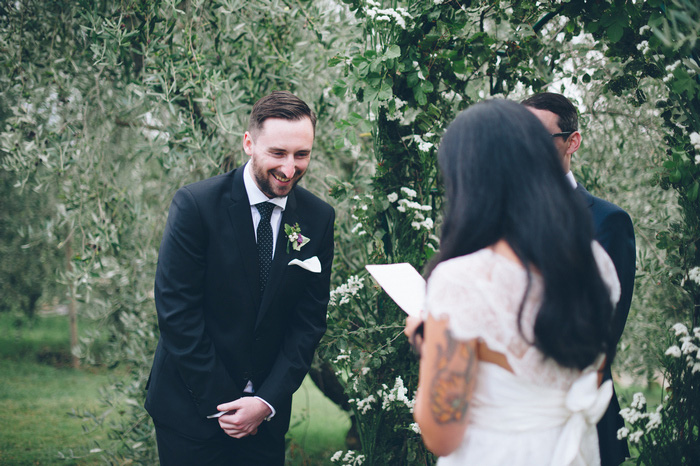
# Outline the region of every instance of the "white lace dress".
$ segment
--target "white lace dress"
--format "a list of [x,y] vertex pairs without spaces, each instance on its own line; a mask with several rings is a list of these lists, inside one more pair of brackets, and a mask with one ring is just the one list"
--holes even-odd
[[[468,425],[461,445],[450,455],[439,459],[438,466],[467,465],[505,465],[512,466],[553,465],[600,465],[596,424],[606,409],[612,393],[611,381],[598,388],[596,369],[593,365],[584,372],[561,367],[551,359],[543,359],[543,354],[527,342],[533,340],[534,321],[541,301],[543,285],[540,275],[532,274],[531,289],[523,309],[522,326],[527,341],[520,334],[517,323],[518,311],[526,285],[526,273],[520,265],[487,248],[471,254],[442,262],[432,273],[428,283],[426,309],[435,318],[448,317],[450,330],[454,338],[462,340],[481,339],[492,350],[505,355],[513,373],[493,364],[478,362],[477,380],[468,414]],[[613,263],[598,243],[593,243],[593,251],[602,276],[609,289],[613,303],[619,299],[620,287]]]

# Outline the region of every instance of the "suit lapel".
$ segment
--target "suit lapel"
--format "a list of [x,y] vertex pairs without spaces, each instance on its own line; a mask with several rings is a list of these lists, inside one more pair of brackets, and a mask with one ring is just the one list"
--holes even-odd
[[228,207],[228,213],[234,235],[235,241],[239,249],[240,254],[243,260],[244,278],[248,281],[247,286],[251,293],[252,299],[257,309],[261,299],[259,290],[260,288],[258,259],[250,205],[246,192],[243,177],[243,173],[244,167],[239,167],[234,174],[232,190],[232,199],[233,203]]
[[275,251],[270,273],[258,314],[256,325],[260,323],[264,314],[268,309],[277,290],[279,285],[283,280],[292,256],[292,248],[287,254],[287,248],[288,240],[284,230],[284,224],[294,225],[299,222],[296,206],[296,201],[295,192],[293,189],[288,196],[286,207],[283,212],[278,233],[275,247]]

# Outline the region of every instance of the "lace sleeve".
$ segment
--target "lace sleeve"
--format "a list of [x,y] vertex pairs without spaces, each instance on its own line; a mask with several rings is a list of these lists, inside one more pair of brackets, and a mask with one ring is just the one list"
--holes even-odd
[[503,317],[496,314],[493,310],[501,307],[493,302],[493,296],[488,290],[493,287],[491,280],[491,270],[484,268],[481,258],[471,255],[443,262],[435,268],[428,282],[426,298],[426,312],[437,319],[448,318],[450,331],[454,337],[463,341],[479,338],[486,340],[492,350],[505,352],[504,338],[491,338],[495,334],[501,334],[503,325]]

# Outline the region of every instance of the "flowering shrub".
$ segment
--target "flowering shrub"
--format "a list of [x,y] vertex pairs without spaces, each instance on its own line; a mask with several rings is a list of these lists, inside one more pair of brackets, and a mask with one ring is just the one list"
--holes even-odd
[[[419,459],[422,464],[433,459],[425,450],[412,417],[417,376],[417,362],[402,332],[405,315],[376,285],[364,269],[364,265],[370,263],[410,262],[419,267],[437,247],[438,239],[434,233],[433,207],[422,202],[417,189],[402,187],[389,194],[355,194],[341,183],[335,187],[334,193],[342,204],[338,210],[348,212],[348,225],[339,225],[339,231],[346,227],[351,234],[347,237],[341,236],[341,248],[343,239],[353,243],[355,253],[362,243],[361,253],[349,269],[346,280],[331,291],[328,318],[328,331],[319,350],[321,356],[332,368],[344,388],[357,432],[361,449],[335,452],[330,462],[346,465],[367,464],[407,464]],[[410,241],[415,245],[410,248],[399,247],[399,243]]]
[[635,464],[654,465],[686,465],[695,464],[700,457],[700,373],[700,327],[693,328],[692,335],[684,324],[678,323],[672,327],[675,339],[662,356],[662,362],[668,387],[668,393],[661,404],[653,412],[647,412],[647,401],[641,393],[636,393],[630,406],[621,410],[620,413],[628,426],[618,430],[618,439],[626,438],[640,452]]

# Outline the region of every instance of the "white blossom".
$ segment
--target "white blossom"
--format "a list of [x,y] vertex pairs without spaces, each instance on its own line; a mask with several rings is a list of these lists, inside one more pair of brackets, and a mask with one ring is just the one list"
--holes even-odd
[[343,452],[343,450],[338,450],[340,451],[335,452],[331,458],[330,459],[331,462],[335,462],[339,460],[342,456]]
[[[363,287],[364,278],[355,275],[350,277],[346,283],[341,285],[330,293],[329,305],[342,305],[349,302],[351,297],[356,295]],[[340,297],[340,301],[338,303],[338,297]]]
[[[670,329],[674,331],[676,336],[687,335],[688,335],[688,331],[686,326],[681,323],[675,323]],[[696,268],[692,270],[689,272],[692,273]]]
[[696,150],[700,151],[700,136],[697,132],[693,132],[688,136],[690,137],[690,141]]
[[617,439],[620,440],[621,440],[627,437],[629,433],[629,429],[625,427],[621,427],[623,428],[618,429],[617,434]]
[[398,199],[398,194],[394,192],[391,193],[387,195],[387,199],[392,203],[396,202]]
[[671,356],[677,358],[681,357],[681,352],[680,348],[676,345],[673,345],[666,350],[665,355]]
[[639,443],[639,441],[644,432],[640,430],[633,433],[629,434],[628,438],[631,443]]
[[692,337],[689,336],[681,338],[682,343],[681,348],[682,353],[687,355],[688,354],[693,353],[699,350],[698,346],[693,343],[692,344],[691,338]]
[[420,135],[415,135],[414,134],[413,139],[418,146],[419,151],[423,152],[427,152],[434,146],[433,143],[427,142],[422,139]]
[[414,432],[418,434],[421,434],[421,431],[419,426],[416,422],[409,424],[409,428]]
[[650,26],[649,25],[645,25],[641,27],[638,32],[640,34],[638,35],[643,35],[646,31],[650,30]]
[[638,392],[633,395],[633,400],[630,406],[635,409],[639,410],[643,409],[646,404],[646,400],[644,396],[641,392]]
[[630,424],[634,424],[642,417],[640,412],[634,409],[626,408],[622,408],[619,413],[624,420]]
[[389,8],[385,9],[380,8],[380,4],[371,0],[367,0],[367,6],[365,12],[369,18],[377,22],[394,22],[403,29],[406,29],[406,19],[410,19],[411,17],[407,10],[401,7],[394,9]]
[[401,191],[406,197],[411,198],[411,199],[416,197],[417,196],[417,192],[414,190],[410,188],[406,187],[401,187]]
[[637,44],[637,49],[641,51],[643,55],[645,55],[650,52],[650,48],[648,42],[649,41],[644,40]]
[[647,417],[648,417],[649,420],[644,428],[648,431],[658,428],[661,424],[662,420],[660,413],[649,413]]

